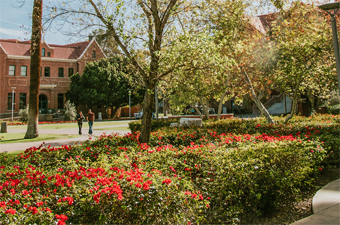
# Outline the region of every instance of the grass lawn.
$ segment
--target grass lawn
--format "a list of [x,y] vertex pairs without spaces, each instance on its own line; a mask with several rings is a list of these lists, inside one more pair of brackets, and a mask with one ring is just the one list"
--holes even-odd
[[126,126],[122,127],[112,127],[98,128],[93,127],[94,130],[112,130],[123,131],[127,130],[125,131],[130,131],[128,127]]
[[[77,128],[77,124],[75,123],[66,123],[64,124],[45,124],[43,125],[39,124],[39,129],[62,129]],[[94,126],[111,126],[124,125],[128,126],[128,122],[126,121],[106,121],[102,122],[96,121],[94,122]],[[10,129],[27,129],[27,125],[22,125],[20,126],[9,126]],[[87,126],[87,122],[84,122],[83,126]]]
[[22,151],[17,151],[9,152],[6,154],[13,155],[17,155],[18,154],[23,153],[26,151],[24,150],[20,150]]
[[0,136],[2,140],[0,143],[0,145],[2,144],[15,143],[32,142],[49,140],[66,139],[77,137],[80,135],[72,135],[54,134],[39,134],[39,137],[32,139],[24,139],[25,133],[1,133]]

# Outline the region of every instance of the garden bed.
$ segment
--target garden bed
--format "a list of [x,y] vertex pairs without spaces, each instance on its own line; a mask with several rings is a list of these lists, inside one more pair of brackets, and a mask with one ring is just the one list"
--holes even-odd
[[164,126],[153,133],[149,144],[138,143],[139,132],[121,137],[116,135],[102,136],[93,141],[88,141],[78,146],[65,146],[58,148],[30,148],[23,154],[13,156],[6,154],[0,154],[0,216],[1,223],[96,223],[173,223],[177,224],[200,223],[246,223],[245,215],[251,215],[259,219],[274,215],[283,207],[289,207],[311,189],[315,180],[326,170],[336,167],[336,150],[334,137],[339,134],[339,117],[325,115],[309,119],[298,117],[290,124],[265,125],[264,120],[239,120],[206,122],[204,128],[169,128]]

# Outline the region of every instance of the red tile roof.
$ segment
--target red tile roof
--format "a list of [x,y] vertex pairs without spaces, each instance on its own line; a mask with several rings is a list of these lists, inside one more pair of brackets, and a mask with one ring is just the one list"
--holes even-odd
[[72,59],[76,59],[79,58],[89,44],[91,42],[87,41],[84,41],[86,42],[81,42],[65,45],[56,45],[50,44],[49,46],[53,48],[54,48],[54,58]]
[[277,19],[278,13],[270,13],[272,14],[267,14],[258,16],[258,17],[260,20],[262,24],[266,31],[270,30],[271,28],[271,23],[275,20]]
[[[53,48],[54,52],[54,57],[52,58],[67,59],[75,59],[79,58],[86,48],[90,42],[88,41],[84,41],[86,42],[81,42],[65,45],[59,45],[49,44],[50,47]],[[24,56],[30,56],[30,41],[21,41],[13,39],[0,39],[0,44],[7,53],[7,54],[11,55]]]

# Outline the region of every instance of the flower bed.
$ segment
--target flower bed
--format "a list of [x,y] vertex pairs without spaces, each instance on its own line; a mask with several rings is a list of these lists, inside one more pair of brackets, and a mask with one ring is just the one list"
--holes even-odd
[[[310,135],[305,132],[308,137],[301,134],[283,132],[286,127],[276,132],[269,127],[265,129],[262,123],[254,124],[253,128],[246,127],[246,132],[231,132],[230,127],[235,130],[241,128],[229,121],[219,122],[210,122],[204,125],[210,129],[163,128],[153,133],[150,144],[142,144],[138,142],[139,132],[121,137],[116,135],[102,136],[95,140],[86,142],[78,146],[65,146],[58,148],[31,148],[18,155],[0,154],[0,223],[35,223],[39,224],[90,223],[169,223],[173,224],[204,223],[239,223],[239,215],[248,212],[266,215],[286,201],[291,201],[298,197],[302,190],[309,186],[322,169],[325,159],[329,158],[325,144]],[[265,132],[248,132],[260,129]],[[311,123],[316,123],[313,119],[305,123]],[[338,119],[333,117],[331,124]],[[243,121],[250,127],[250,122]]]
[[[75,123],[76,121],[77,120],[71,121],[64,121],[60,120],[62,121],[39,121],[38,124],[54,124],[69,123]],[[27,122],[13,121],[14,122],[10,122],[6,123],[10,126],[11,125],[27,125]]]

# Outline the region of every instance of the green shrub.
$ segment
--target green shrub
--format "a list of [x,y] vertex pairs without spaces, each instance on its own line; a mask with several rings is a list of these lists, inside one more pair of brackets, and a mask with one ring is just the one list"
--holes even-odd
[[[0,207],[1,223],[29,223],[34,224],[55,223],[62,220],[57,215],[64,215],[67,223],[84,223],[135,224],[139,223],[154,224],[164,223],[169,224],[181,224],[191,222],[200,222],[199,212],[203,212],[208,202],[207,198],[200,200],[198,196],[194,198],[185,194],[188,190],[193,193],[199,192],[191,183],[184,180],[173,180],[169,177],[156,170],[144,171],[135,167],[127,154],[113,155],[102,154],[98,155],[93,152],[94,146],[87,146],[84,150],[81,146],[73,148],[67,146],[59,148],[36,149],[32,148],[24,154],[12,158],[10,164],[4,163],[0,170],[0,183],[1,195],[0,205],[6,207]],[[92,152],[97,161],[88,160],[90,158],[82,158],[85,151]],[[2,162],[6,160],[3,153],[0,157]],[[14,216],[7,210],[15,210]],[[12,204],[17,199],[19,203]],[[104,151],[110,151],[106,147]],[[12,183],[13,179],[17,183]]]
[[322,105],[327,107],[332,106],[339,105],[340,103],[340,99],[339,92],[337,91],[332,91],[330,94],[329,98],[325,100],[324,104]]
[[340,104],[335,105],[331,106],[330,106],[327,108],[329,113],[332,114],[336,115],[340,115]]
[[28,106],[24,109],[20,109],[19,111],[20,121],[26,123],[28,120],[28,113],[29,105],[26,105]]
[[115,135],[103,135],[95,140],[86,142],[76,147],[65,146],[57,148],[49,147],[30,148],[22,154],[16,155],[0,154],[0,223],[52,224],[59,222],[88,224],[89,223],[131,224],[135,223],[160,224],[183,224],[189,222],[207,224],[226,224],[239,223],[239,216],[249,213],[255,213],[260,216],[269,214],[275,209],[300,197],[301,192],[310,186],[324,165],[337,156],[331,156],[331,149],[336,149],[335,145],[339,146],[339,139],[334,137],[339,133],[340,116],[324,115],[317,115],[307,118],[297,117],[289,124],[283,124],[279,119],[276,125],[267,125],[263,119],[212,121],[206,122],[204,128],[175,128],[165,127],[152,133],[151,141],[147,144],[138,143],[139,131],[122,137]]
[[[175,118],[173,119],[164,119],[152,120],[152,125],[151,127],[152,131],[158,130],[159,129],[163,127],[169,127],[171,123],[178,123],[179,121],[179,119]],[[130,129],[132,133],[137,131],[141,131],[141,120],[137,121],[134,121],[129,123],[129,129]]]
[[72,103],[68,100],[65,104],[65,120],[68,121],[66,120],[71,120],[71,121],[75,120],[77,114],[76,109],[73,103]]

